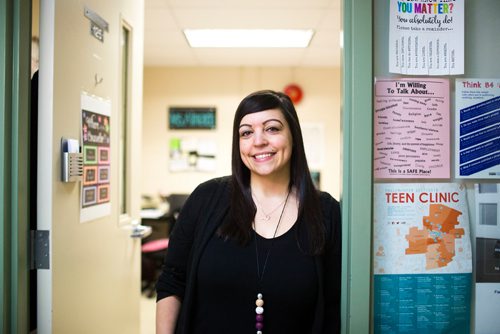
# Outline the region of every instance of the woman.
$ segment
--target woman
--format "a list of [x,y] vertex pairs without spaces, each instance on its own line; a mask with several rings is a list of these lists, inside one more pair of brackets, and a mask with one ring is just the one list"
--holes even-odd
[[283,93],[266,90],[253,93],[242,100],[236,111],[233,127],[232,175],[202,183],[191,195],[184,206],[172,234],[164,268],[157,285],[157,333],[258,333],[274,334],[307,333],[335,333],[340,331],[340,303],[341,251],[340,212],[338,202],[328,194],[315,189],[308,169],[298,117],[291,100]]

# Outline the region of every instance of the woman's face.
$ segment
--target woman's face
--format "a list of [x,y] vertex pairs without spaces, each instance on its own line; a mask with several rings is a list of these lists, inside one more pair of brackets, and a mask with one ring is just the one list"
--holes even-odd
[[243,117],[240,123],[239,130],[239,140],[240,156],[243,162],[250,171],[252,176],[289,177],[293,141],[289,127],[280,109],[271,109],[249,114]]

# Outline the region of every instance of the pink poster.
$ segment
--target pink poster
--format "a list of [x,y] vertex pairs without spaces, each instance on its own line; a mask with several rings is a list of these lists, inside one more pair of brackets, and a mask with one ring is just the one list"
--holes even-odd
[[413,78],[392,78],[388,79],[376,79],[375,88],[374,139],[374,178],[411,178],[446,179],[450,177],[450,137],[449,114],[449,81],[445,79]]

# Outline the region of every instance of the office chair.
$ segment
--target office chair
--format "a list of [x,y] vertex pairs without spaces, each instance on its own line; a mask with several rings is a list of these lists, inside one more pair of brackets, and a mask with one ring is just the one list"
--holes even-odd
[[182,208],[189,195],[185,194],[172,194],[166,198],[169,205],[169,209],[167,213],[158,219],[161,223],[158,224],[168,224],[168,227],[165,233],[164,229],[160,229],[160,232],[155,233],[155,229],[153,225],[153,232],[148,238],[144,239],[141,247],[142,259],[142,270],[141,274],[142,286],[142,292],[146,294],[149,298],[153,297],[155,292],[155,285],[161,271],[168,248],[170,230],[172,231]]

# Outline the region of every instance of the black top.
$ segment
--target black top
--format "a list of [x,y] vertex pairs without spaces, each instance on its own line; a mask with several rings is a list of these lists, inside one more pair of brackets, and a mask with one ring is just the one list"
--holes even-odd
[[[238,271],[228,271],[226,261],[234,261],[231,248],[222,248],[221,254],[216,255],[218,242],[211,243],[218,227],[223,223],[228,214],[231,191],[230,176],[210,180],[198,186],[189,197],[182,209],[171,235],[165,263],[157,284],[157,300],[174,295],[179,297],[182,301],[180,312],[177,319],[176,334],[191,334],[196,324],[195,318],[197,312],[203,312],[197,304],[199,284],[208,284],[198,282],[200,275],[216,276],[225,276],[225,282],[220,277],[214,282],[226,288],[227,281],[231,284],[238,283],[238,289],[232,288],[243,293],[242,284],[252,284],[252,279],[245,283],[241,278],[237,280],[227,276]],[[340,204],[326,192],[320,192],[320,202],[325,230],[326,246],[323,254],[312,257],[316,276],[310,276],[311,272],[303,277],[297,277],[307,266],[306,257],[297,256],[296,250],[285,246],[282,252],[276,251],[271,253],[264,280],[269,276],[273,279],[276,286],[270,291],[263,291],[265,304],[264,327],[274,317],[276,308],[287,315],[285,325],[293,317],[291,312],[298,312],[292,302],[299,300],[301,304],[310,297],[304,297],[304,291],[316,292],[312,327],[302,333],[323,334],[340,333],[341,242]],[[219,320],[218,324],[228,321],[227,310],[238,306],[241,302],[239,297],[235,305],[215,311],[215,315]],[[241,263],[245,265],[239,268],[241,277],[241,270],[248,270],[248,277],[255,274],[254,258]],[[242,297],[243,304],[250,298],[249,314],[254,316],[255,291],[251,291],[249,297]],[[317,277],[311,289],[299,289],[291,291],[295,287],[306,283],[312,277]],[[266,327],[262,333],[280,334],[287,332]],[[282,238],[295,241],[295,231],[292,230]],[[241,248],[242,256],[246,250],[249,258],[255,248]],[[206,265],[209,270],[199,274],[201,265]],[[207,333],[218,333],[222,331],[212,327]],[[209,243],[212,248],[212,256],[206,254]],[[277,299],[282,305],[272,306]],[[294,228],[301,230],[301,221]],[[301,310],[308,315],[307,306]],[[287,264],[275,263],[276,259]],[[297,265],[303,261],[303,265]]]
[[313,256],[306,255],[299,250],[294,234],[295,228],[272,240],[256,235],[259,257],[260,273],[262,273],[268,249],[271,249],[260,285],[257,289],[257,268],[255,240],[243,247],[232,241],[225,241],[216,236],[212,237],[200,259],[198,271],[193,334],[215,333],[242,334],[256,334],[255,325],[256,321],[255,304],[257,293],[262,293],[264,302],[264,326],[263,333],[270,334],[311,333],[318,290],[317,284],[318,280]]

